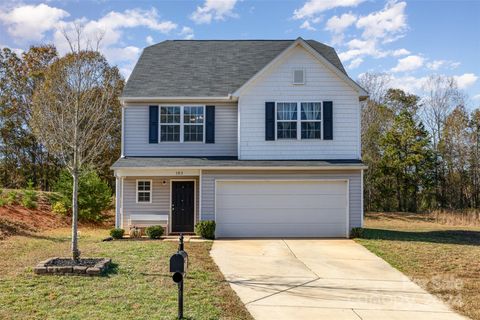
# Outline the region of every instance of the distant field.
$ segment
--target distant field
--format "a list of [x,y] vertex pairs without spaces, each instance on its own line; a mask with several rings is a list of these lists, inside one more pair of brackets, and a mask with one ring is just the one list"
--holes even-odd
[[366,215],[364,239],[357,239],[357,241],[404,273],[425,289],[446,301],[456,310],[473,319],[480,320],[480,227],[469,218],[467,225],[462,226],[460,220],[443,216],[441,221],[430,215],[395,213],[371,213]]

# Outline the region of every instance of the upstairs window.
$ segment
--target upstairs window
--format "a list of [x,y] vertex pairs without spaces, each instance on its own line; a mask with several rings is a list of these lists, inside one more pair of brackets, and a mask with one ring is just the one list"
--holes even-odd
[[277,138],[280,139],[297,139],[297,103],[290,103],[277,103]]
[[308,102],[309,103],[301,103],[301,139],[321,139],[321,103],[317,102],[312,103]]
[[291,139],[322,139],[322,106],[321,102],[278,102],[276,105],[276,136],[278,140]]
[[151,203],[152,197],[151,198],[152,186],[152,180],[137,180],[137,203]]
[[204,142],[204,128],[205,110],[204,106],[162,106],[160,109],[160,142]]
[[181,118],[181,108],[174,106],[165,106],[161,107],[160,118],[160,141],[169,142],[180,142]]
[[184,141],[187,142],[193,141],[200,142],[204,141],[203,140],[204,124],[204,108],[196,106],[185,106],[184,109]]

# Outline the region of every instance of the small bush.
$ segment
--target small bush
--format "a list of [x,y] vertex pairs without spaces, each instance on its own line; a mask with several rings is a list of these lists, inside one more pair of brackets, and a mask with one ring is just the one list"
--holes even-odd
[[0,198],[0,207],[2,207],[6,205],[6,200],[4,198]]
[[198,222],[195,226],[195,233],[203,238],[208,239],[212,239],[212,241],[215,237],[215,228],[216,226],[215,221],[211,220],[205,220],[207,221],[202,221]]
[[350,238],[362,238],[364,234],[364,229],[360,227],[354,227],[356,228],[352,228],[350,234]]
[[15,191],[9,191],[6,198],[6,202],[8,205],[12,205],[17,203],[17,192]]
[[22,200],[21,202],[24,207],[29,209],[33,209],[37,207],[37,193],[34,189],[33,186],[33,182],[30,180],[28,183],[27,187],[23,192]]
[[110,236],[115,239],[122,239],[124,235],[125,231],[123,229],[119,228],[115,228],[110,230]]
[[58,201],[53,204],[52,209],[53,212],[58,214],[65,215],[67,214],[68,210],[63,203],[63,202]]
[[[101,212],[108,209],[112,206],[112,193],[107,183],[101,179],[96,171],[87,167],[86,169],[81,172],[79,179],[78,205],[79,213],[79,219],[83,221],[101,221],[104,217]],[[65,207],[70,212],[72,208],[73,178],[68,172],[63,171],[60,176],[54,188],[58,195],[58,201],[62,202]]]
[[159,239],[164,233],[164,229],[162,226],[158,225],[154,226],[150,226],[145,229],[145,232],[147,236],[151,239]]

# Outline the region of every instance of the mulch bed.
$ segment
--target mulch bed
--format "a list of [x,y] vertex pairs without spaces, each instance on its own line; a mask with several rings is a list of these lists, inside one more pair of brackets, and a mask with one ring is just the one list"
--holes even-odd
[[101,276],[108,268],[111,263],[111,259],[101,258],[85,258],[75,261],[70,258],[62,258],[54,257],[38,263],[33,272],[38,275],[69,275],[92,276]]

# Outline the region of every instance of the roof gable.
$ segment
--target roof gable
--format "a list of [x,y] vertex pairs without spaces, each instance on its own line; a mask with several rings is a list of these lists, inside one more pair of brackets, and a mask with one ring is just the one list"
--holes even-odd
[[[122,97],[143,97],[147,98],[164,97],[225,97],[235,92],[283,52],[298,40],[291,40],[183,40],[167,41],[145,48],[131,75],[124,89]],[[313,40],[306,40],[310,47],[339,71],[346,76],[345,70],[334,49],[330,47]]]

